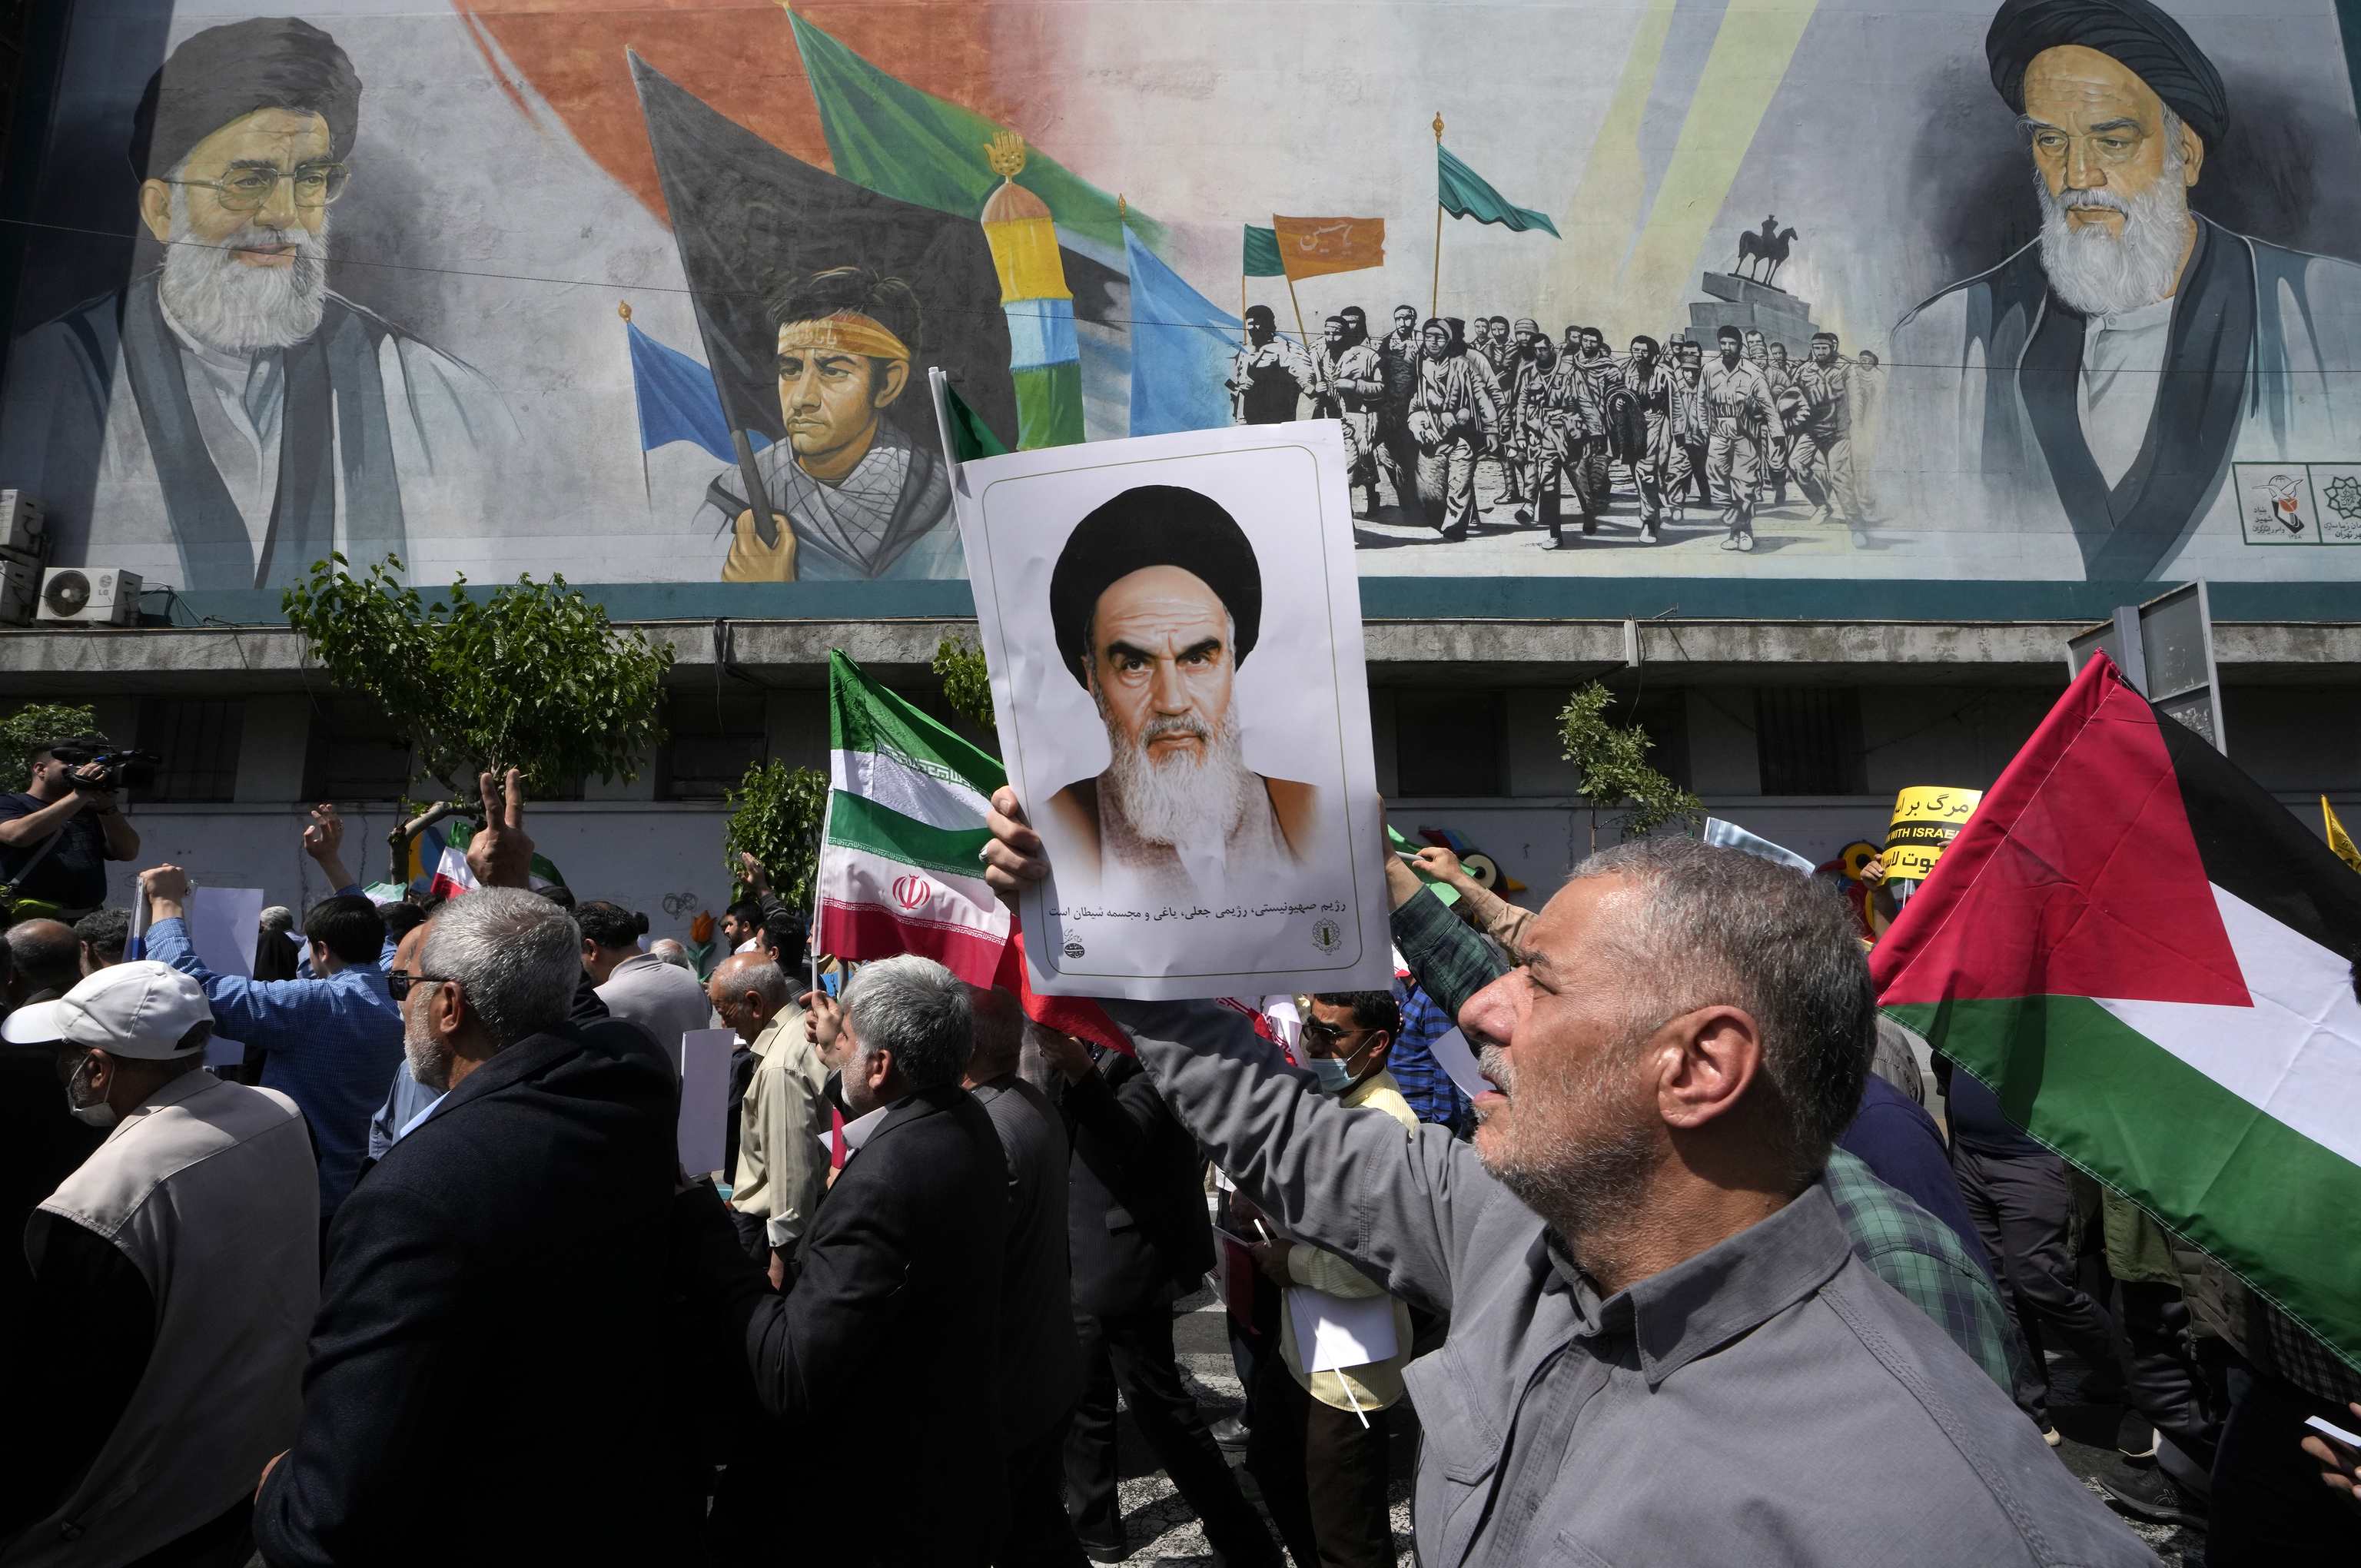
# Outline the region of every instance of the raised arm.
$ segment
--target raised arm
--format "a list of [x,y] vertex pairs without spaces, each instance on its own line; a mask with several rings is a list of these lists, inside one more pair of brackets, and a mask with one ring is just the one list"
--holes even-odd
[[213,972],[194,951],[185,917],[185,904],[190,895],[186,874],[181,868],[166,865],[140,873],[155,920],[145,935],[145,956],[189,974],[202,985],[214,1014],[216,1031],[224,1037],[274,1051],[297,1048],[312,1042],[313,1033],[302,1015],[306,981],[259,981]]
[[1317,1092],[1311,1074],[1273,1063],[1247,1020],[1217,1003],[1104,1001],[1101,1005],[1124,1027],[1176,1118],[1242,1190],[1294,1237],[1341,1255],[1382,1277],[1389,1291],[1433,1311],[1449,1312],[1456,1258],[1487,1205],[1510,1199],[1481,1168],[1470,1147],[1432,1125],[1407,1138],[1401,1124],[1379,1110],[1348,1110]]

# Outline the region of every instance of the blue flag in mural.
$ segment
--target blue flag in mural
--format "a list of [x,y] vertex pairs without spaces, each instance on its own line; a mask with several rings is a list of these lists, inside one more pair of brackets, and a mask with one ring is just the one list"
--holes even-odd
[[[730,433],[712,375],[703,364],[646,334],[636,323],[626,323],[643,450],[653,450],[676,441],[689,440],[725,464],[736,460]],[[768,445],[765,435],[749,433],[754,447]]]
[[1219,427],[1231,422],[1230,397],[1224,384],[1238,345],[1239,319],[1203,298],[1127,231],[1126,254],[1131,278],[1131,400],[1129,433],[1134,436]]

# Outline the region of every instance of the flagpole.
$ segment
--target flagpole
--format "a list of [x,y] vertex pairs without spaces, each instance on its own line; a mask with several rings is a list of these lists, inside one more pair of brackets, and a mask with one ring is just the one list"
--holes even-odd
[[[643,483],[643,498],[651,513],[653,510],[652,487],[647,462],[644,434],[641,433],[636,439],[640,447]],[[628,302],[619,300],[618,313],[627,328],[627,356],[630,348],[629,329],[632,313]],[[638,413],[638,377],[635,365],[633,373],[635,417]]]
[[1438,152],[1438,197],[1436,204],[1435,234],[1432,285],[1430,320],[1439,313],[1439,283],[1440,245],[1444,212],[1439,191],[1440,177],[1439,158],[1444,122],[1438,109],[1433,122],[1433,128]]
[[1301,310],[1300,302],[1297,299],[1292,276],[1288,273],[1287,281],[1291,303],[1298,324],[1300,344],[1309,352],[1308,337]]

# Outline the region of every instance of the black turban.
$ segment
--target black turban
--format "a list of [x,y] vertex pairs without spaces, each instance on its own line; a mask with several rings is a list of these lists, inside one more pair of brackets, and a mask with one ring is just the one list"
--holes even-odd
[[1120,493],[1086,516],[1069,537],[1053,571],[1049,587],[1050,610],[1057,643],[1071,671],[1087,686],[1091,656],[1090,630],[1100,597],[1112,585],[1136,571],[1170,565],[1196,576],[1212,588],[1229,613],[1235,626],[1234,663],[1242,663],[1257,641],[1263,589],[1257,557],[1243,531],[1224,509],[1200,492],[1175,486],[1142,486]]
[[144,180],[170,170],[209,135],[250,113],[267,108],[307,111],[323,116],[330,131],[333,159],[345,159],[353,140],[362,87],[345,52],[328,33],[295,17],[261,17],[205,29],[183,41],[149,82],[135,113],[129,155],[135,177]]
[[2043,51],[2061,46],[2081,46],[2108,55],[2136,73],[2212,149],[2227,128],[2228,107],[2224,87],[2217,70],[2176,21],[2147,0],[2004,0],[1987,34],[1986,49],[1993,82],[2004,100],[2019,113],[2025,112],[2024,79],[2029,63]]

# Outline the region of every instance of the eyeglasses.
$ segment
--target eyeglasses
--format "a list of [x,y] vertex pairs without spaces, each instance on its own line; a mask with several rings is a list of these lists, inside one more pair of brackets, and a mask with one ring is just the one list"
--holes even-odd
[[347,167],[335,163],[303,164],[291,172],[267,165],[241,165],[233,168],[219,181],[164,181],[171,184],[203,186],[216,191],[216,199],[225,210],[236,213],[255,213],[270,202],[281,179],[293,182],[293,204],[300,208],[319,208],[333,203],[342,194],[350,176]]
[[1371,1032],[1369,1028],[1358,1027],[1345,1029],[1323,1023],[1313,1021],[1301,1024],[1301,1037],[1308,1043],[1331,1050],[1345,1038],[1363,1036]]
[[405,1000],[412,988],[416,985],[447,982],[451,977],[439,977],[423,974],[412,974],[398,969],[388,972],[387,976],[390,998],[397,1003]]

